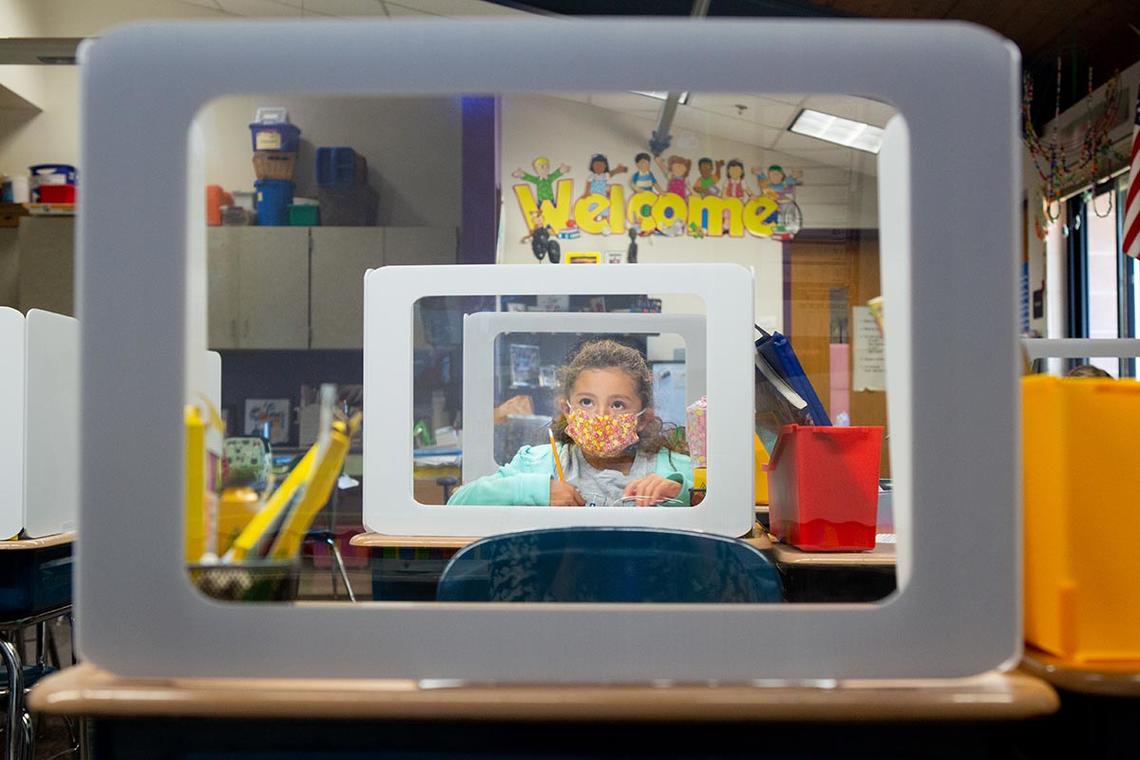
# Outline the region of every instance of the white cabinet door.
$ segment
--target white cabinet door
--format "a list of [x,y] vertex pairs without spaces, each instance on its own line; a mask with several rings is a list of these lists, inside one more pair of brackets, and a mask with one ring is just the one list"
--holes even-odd
[[238,308],[238,347],[249,349],[303,349],[308,347],[309,261],[309,234],[307,228],[278,227],[238,228],[239,247],[237,252]]
[[384,249],[388,233],[387,228],[365,227],[312,228],[310,320],[311,318],[311,348],[330,349],[362,349],[363,297],[363,279],[366,271],[384,265]]

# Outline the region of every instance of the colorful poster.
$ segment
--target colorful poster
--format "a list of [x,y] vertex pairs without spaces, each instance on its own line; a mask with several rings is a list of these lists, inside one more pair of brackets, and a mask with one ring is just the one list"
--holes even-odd
[[852,370],[851,391],[885,391],[885,358],[882,335],[870,308],[863,306],[854,306],[852,310],[852,332],[853,340],[851,356]]
[[247,399],[245,403],[245,421],[243,431],[245,435],[265,436],[267,430],[270,443],[275,444],[286,443],[289,439],[290,420],[289,416],[290,406],[289,399]]

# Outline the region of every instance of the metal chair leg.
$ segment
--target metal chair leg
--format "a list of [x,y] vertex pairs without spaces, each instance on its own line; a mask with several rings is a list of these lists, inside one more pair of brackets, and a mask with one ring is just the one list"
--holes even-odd
[[23,759],[25,732],[24,713],[24,684],[22,662],[15,647],[7,641],[0,640],[0,657],[3,657],[8,679],[8,694],[6,720],[7,758]]
[[347,594],[351,602],[356,602],[356,598],[350,583],[344,563],[343,558],[336,541],[335,536],[328,538],[331,556],[346,588]]
[[325,542],[329,550],[329,562],[332,596],[334,600],[339,600],[338,580],[337,569],[334,556],[336,549],[336,542],[334,534],[325,534]]

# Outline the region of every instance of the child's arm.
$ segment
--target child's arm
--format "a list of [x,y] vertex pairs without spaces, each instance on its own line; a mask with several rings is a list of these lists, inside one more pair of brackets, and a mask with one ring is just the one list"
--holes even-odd
[[720,182],[721,178],[721,172],[725,162],[723,159],[715,161],[715,170],[713,176],[715,182]]
[[620,164],[609,172],[611,177],[628,171],[628,167],[623,164]]
[[530,446],[523,446],[509,464],[501,467],[493,474],[480,478],[457,489],[448,500],[448,505],[529,506],[545,506],[549,504],[551,472],[536,471],[528,465],[535,459]]
[[664,160],[660,156],[656,156],[654,160],[659,167],[667,178],[669,175],[669,168]]

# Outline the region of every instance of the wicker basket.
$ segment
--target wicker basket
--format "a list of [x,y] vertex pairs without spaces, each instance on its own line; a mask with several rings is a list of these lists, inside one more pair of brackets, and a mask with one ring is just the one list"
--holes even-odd
[[226,601],[292,601],[296,599],[300,575],[299,566],[294,560],[257,560],[250,562],[232,565],[189,565],[188,570],[192,581],[202,593],[215,599]]
[[292,180],[297,154],[292,152],[274,151],[255,151],[253,157],[253,164],[257,180],[258,179]]

